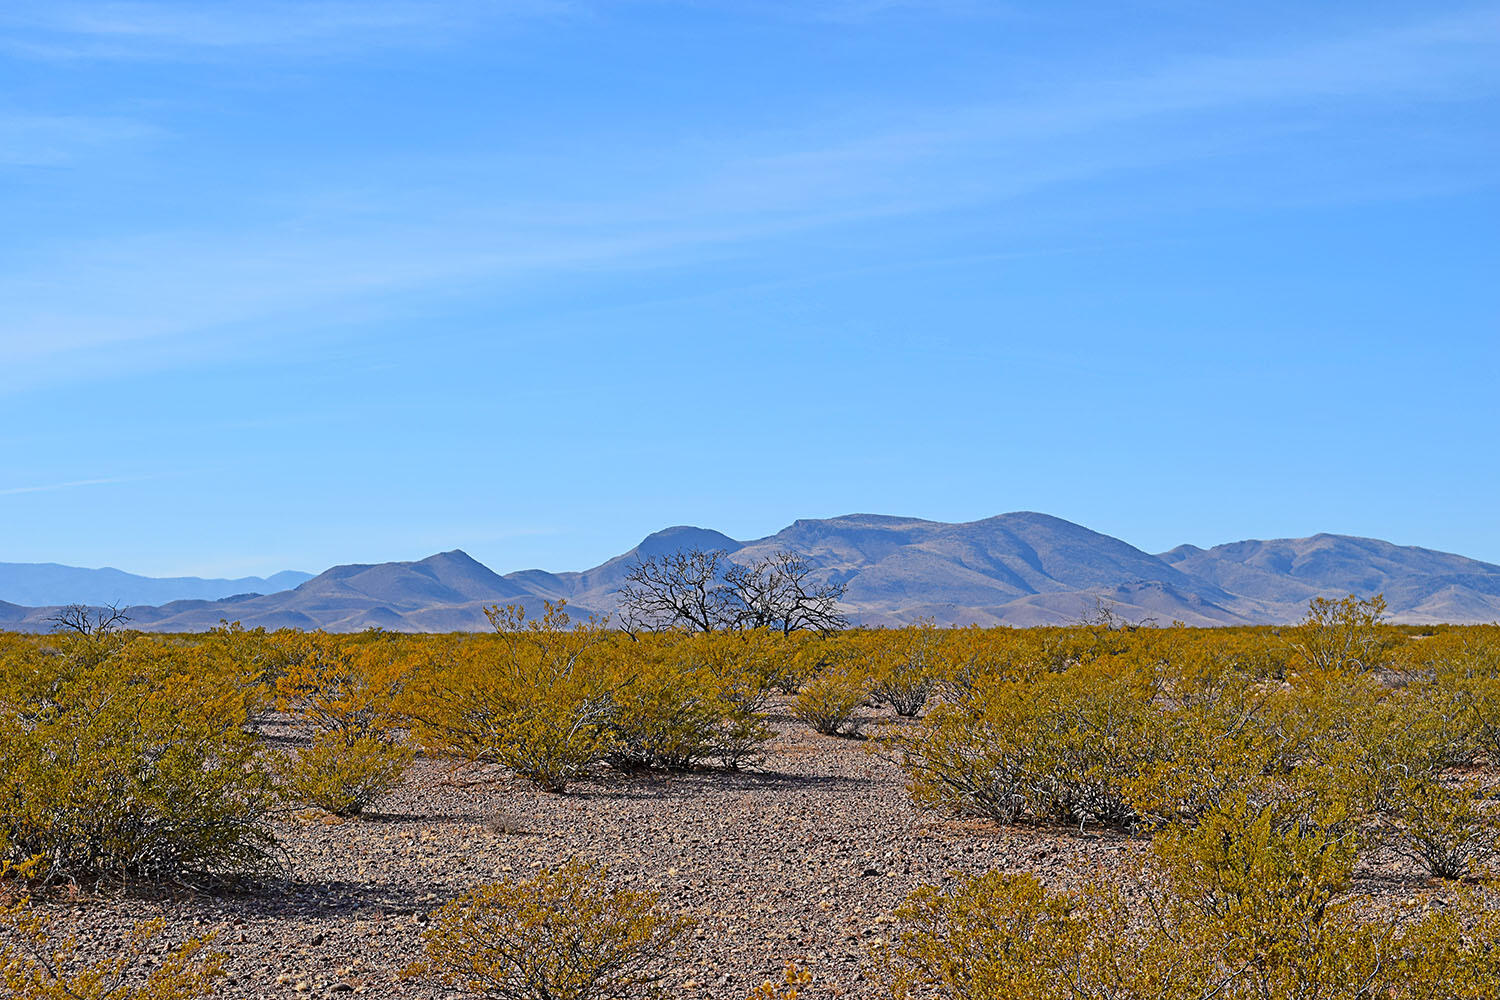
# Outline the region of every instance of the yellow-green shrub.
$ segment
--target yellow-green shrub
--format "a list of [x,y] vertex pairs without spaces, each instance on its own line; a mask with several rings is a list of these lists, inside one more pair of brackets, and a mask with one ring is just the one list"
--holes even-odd
[[241,676],[254,680],[265,691],[271,691],[282,672],[300,656],[305,647],[302,633],[286,629],[270,632],[261,627],[246,629],[238,621],[232,622],[221,620],[220,626],[207,633],[199,643],[231,666]]
[[1056,630],[1040,629],[988,629],[972,626],[951,630],[944,636],[943,649],[944,659],[942,685],[955,698],[962,698],[971,692],[976,683],[986,679],[1007,680],[1031,680],[1050,669],[1063,669],[1073,661],[1070,652],[1056,649]]
[[781,639],[781,645],[789,651],[775,677],[775,685],[783,694],[796,695],[807,681],[825,671],[846,672],[860,670],[862,661],[867,659],[865,647],[869,640],[868,634],[860,629],[840,632],[818,633],[794,633]]
[[1272,695],[1258,675],[1259,668],[1221,650],[1200,648],[1186,641],[1163,658],[1159,667],[1163,687],[1154,701],[1158,714],[1150,743],[1134,760],[1131,774],[1124,779],[1124,792],[1141,826],[1154,827],[1167,822],[1193,822],[1229,794],[1260,786],[1277,743],[1261,723]]
[[757,756],[772,734],[761,712],[774,676],[774,638],[757,632],[682,636],[647,636],[636,642],[615,645],[608,652],[615,679],[613,701],[608,718],[611,761],[622,768],[686,769],[712,762],[733,770]]
[[283,793],[292,800],[324,809],[340,816],[356,816],[399,785],[414,756],[414,748],[403,740],[400,729],[407,721],[397,707],[411,667],[392,642],[373,636],[350,638],[313,633],[306,636],[296,654],[284,665],[276,684],[278,707],[302,721],[313,733],[313,742],[278,764]]
[[1030,765],[1044,736],[1044,712],[1039,703],[1028,697],[1029,684],[997,678],[978,683],[960,700],[937,705],[920,726],[902,731],[889,739],[908,778],[908,790],[917,804],[1011,824],[1026,813],[1034,795]]
[[1346,834],[1285,824],[1272,809],[1257,809],[1231,794],[1195,827],[1173,827],[1158,837],[1147,863],[1126,878],[1130,892],[1101,879],[1074,893],[1046,890],[1034,876],[992,873],[959,879],[945,888],[921,887],[898,909],[896,938],[878,959],[893,997],[968,1000],[1077,1000],[1081,998],[1285,1000],[1308,997],[1478,1000],[1495,997],[1500,986],[1500,912],[1480,893],[1460,894],[1441,908],[1403,920],[1371,911],[1371,902],[1350,891],[1355,845]]
[[551,792],[562,792],[609,752],[615,678],[596,654],[605,634],[602,626],[590,623],[574,629],[562,605],[550,605],[541,619],[527,620],[520,606],[488,609],[497,636],[456,642],[432,651],[406,699],[418,741],[429,751],[472,763],[499,765]]
[[910,718],[918,715],[944,676],[944,638],[931,617],[921,620],[914,626],[877,635],[871,649],[872,695],[878,701],[889,705],[899,716]]
[[1387,605],[1382,595],[1365,600],[1350,595],[1340,600],[1315,598],[1310,601],[1308,612],[1291,634],[1291,645],[1294,652],[1293,668],[1306,675],[1329,675],[1366,672],[1384,666],[1391,650],[1405,640],[1398,631],[1382,627]]
[[1450,879],[1465,877],[1494,856],[1500,828],[1485,812],[1481,804],[1483,789],[1476,784],[1448,787],[1433,781],[1412,778],[1400,781],[1393,797],[1391,812],[1397,824],[1397,841],[1404,853],[1420,862],[1435,876]]
[[[953,684],[921,723],[889,737],[920,804],[1012,822],[1023,819],[1092,822],[1138,830],[1174,822],[1193,822],[1232,792],[1319,824],[1355,824],[1388,807],[1397,784],[1406,779],[1431,783],[1476,757],[1477,679],[1485,674],[1471,655],[1461,675],[1433,645],[1424,671],[1376,672],[1365,664],[1390,660],[1388,641],[1408,642],[1403,633],[1377,626],[1375,605],[1351,600],[1318,607],[1296,634],[1297,649],[1262,630],[1221,633],[1176,628],[1143,630],[1037,630],[1024,636],[962,629],[950,636]],[[1290,651],[1283,666],[1272,652],[1277,646]]]
[[792,714],[817,732],[827,735],[856,736],[862,722],[857,716],[858,709],[864,705],[870,693],[868,680],[858,671],[845,669],[829,668],[813,676],[802,685],[791,706]]
[[1060,672],[1042,674],[1030,681],[993,677],[977,680],[967,694],[935,708],[921,725],[896,734],[890,741],[908,775],[911,794],[921,804],[1012,822],[1022,817],[1130,827],[1140,814],[1130,795],[1145,762],[1159,758],[1162,716],[1153,705],[1159,686],[1153,671],[1131,662],[1105,657]]
[[1077,915],[1077,904],[1066,895],[1049,893],[1034,875],[991,872],[963,879],[945,889],[925,885],[912,892],[895,912],[900,927],[894,945],[876,956],[893,998],[936,996],[978,1000],[1047,1000],[1073,997],[1069,983],[1075,978],[1089,928]]
[[102,640],[72,639],[0,660],[0,841],[3,858],[16,861],[41,856],[38,877],[92,881],[108,876],[181,880],[265,866],[273,843],[266,819],[273,804],[272,783],[261,762],[259,742],[247,728],[256,697],[246,693],[252,683],[208,650],[135,635]]
[[606,870],[575,860],[526,880],[509,880],[475,889],[446,904],[432,915],[430,927],[422,934],[425,958],[407,971],[409,975],[499,1000],[620,1000],[658,996],[690,921],[662,910],[655,893],[610,887]]
[[331,733],[319,733],[310,744],[278,763],[276,770],[280,793],[291,801],[319,808],[337,816],[348,817],[358,816],[401,784],[413,757],[413,749],[405,744],[368,736],[347,737]]
[[[0,986],[9,1000],[195,1000],[212,995],[223,976],[223,955],[204,952],[212,937],[197,937],[165,950],[157,943],[165,924],[161,919],[138,923],[122,947],[107,957],[89,962],[80,957],[77,938],[58,931],[54,921],[22,891],[9,901],[0,898]],[[0,877],[25,874],[8,865],[0,865]],[[148,954],[152,956],[150,972],[139,972],[137,966]]]
[[1404,678],[1416,687],[1422,688],[1425,698],[1437,703],[1433,708],[1447,720],[1458,762],[1468,763],[1467,755],[1487,755],[1491,762],[1500,763],[1500,626],[1477,626],[1444,631],[1432,636],[1408,641],[1398,652],[1397,665]]

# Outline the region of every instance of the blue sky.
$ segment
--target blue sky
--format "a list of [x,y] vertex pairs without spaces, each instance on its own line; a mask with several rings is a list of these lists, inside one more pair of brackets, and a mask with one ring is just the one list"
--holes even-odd
[[0,4],[0,560],[119,566],[139,573],[229,575],[405,558],[460,546],[498,570],[592,566],[663,525],[690,522],[753,538],[800,518],[868,511],[963,521],[1021,508],[1055,513],[1149,549],[1336,530],[1500,560],[1500,377],[1500,5],[1479,3],[998,3],[882,0],[82,2]]

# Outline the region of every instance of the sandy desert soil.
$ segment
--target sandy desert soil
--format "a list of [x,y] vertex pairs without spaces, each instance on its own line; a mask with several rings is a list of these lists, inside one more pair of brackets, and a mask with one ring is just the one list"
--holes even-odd
[[[779,736],[760,769],[734,774],[623,775],[606,772],[561,796],[543,794],[516,780],[455,781],[443,762],[418,761],[405,788],[385,801],[373,818],[342,822],[308,815],[290,816],[276,827],[286,852],[284,877],[241,892],[79,896],[46,904],[89,954],[101,955],[139,919],[159,916],[168,920],[168,941],[214,931],[231,977],[221,995],[247,997],[347,995],[388,998],[457,997],[457,993],[400,979],[399,971],[417,956],[427,912],[474,885],[578,856],[606,863],[621,881],[658,890],[667,904],[699,922],[674,988],[706,1000],[737,1000],[793,958],[816,976],[807,999],[879,996],[867,962],[872,943],[890,933],[891,911],[913,886],[994,867],[1035,872],[1058,887],[1119,866],[1146,844],[1108,831],[1010,829],[918,811],[908,802],[900,770],[861,741],[815,735],[783,715],[774,715]],[[1406,867],[1377,859],[1362,872],[1363,887],[1382,895],[1407,895],[1421,882]]]

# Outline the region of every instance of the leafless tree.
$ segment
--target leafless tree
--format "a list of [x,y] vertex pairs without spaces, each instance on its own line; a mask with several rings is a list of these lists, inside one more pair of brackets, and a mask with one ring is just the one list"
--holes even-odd
[[785,634],[804,629],[824,631],[847,627],[847,619],[837,608],[846,588],[842,582],[817,584],[813,578],[813,569],[801,555],[788,551],[780,551],[751,565],[733,565],[725,572],[725,580],[740,615],[739,626],[780,630]]
[[639,560],[628,572],[619,594],[622,627],[629,633],[681,628],[693,631],[713,631],[730,627],[736,616],[723,580],[722,566],[727,560],[723,550],[707,551],[692,549]]
[[97,609],[81,604],[70,604],[45,620],[53,625],[53,631],[70,631],[87,638],[101,637],[121,628],[131,620],[123,608],[113,604]]
[[1142,628],[1157,625],[1158,618],[1146,617],[1134,621],[1120,614],[1116,603],[1097,595],[1095,599],[1094,610],[1086,613],[1075,622],[1074,626],[1099,632],[1122,631],[1135,632]]
[[848,625],[837,606],[845,591],[842,583],[815,583],[811,566],[800,555],[784,551],[750,564],[734,564],[722,550],[708,551],[694,549],[640,560],[628,573],[619,594],[622,625],[629,633],[677,628],[693,631],[712,631],[743,628],[768,628],[788,633],[803,629],[830,630]]

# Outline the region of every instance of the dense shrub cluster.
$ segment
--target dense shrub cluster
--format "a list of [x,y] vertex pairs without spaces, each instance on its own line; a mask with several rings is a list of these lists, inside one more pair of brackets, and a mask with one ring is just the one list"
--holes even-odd
[[[1133,831],[1198,820],[1230,793],[1298,815],[1305,822],[1336,827],[1384,818],[1435,871],[1450,874],[1489,851],[1477,792],[1446,789],[1446,774],[1487,754],[1486,727],[1494,724],[1500,648],[1486,643],[1492,630],[1463,630],[1462,639],[1415,639],[1378,623],[1379,604],[1351,600],[1315,603],[1307,622],[1278,636],[1269,630],[1196,631],[1177,628],[1051,637],[1040,630],[1005,652],[950,660],[944,697],[917,726],[902,728],[888,738],[920,804],[1007,822],[1042,821],[1101,824]],[[1073,648],[1059,659],[1055,639]]]
[[1032,875],[993,872],[915,891],[898,910],[899,932],[879,960],[893,997],[974,1000],[1076,1000],[1081,997],[1198,1000],[1205,998],[1445,998],[1483,1000],[1500,992],[1500,910],[1479,891],[1464,892],[1408,914],[1369,913],[1373,903],[1350,890],[1355,850],[1352,838],[1318,827],[1305,828],[1269,807],[1256,810],[1239,794],[1228,796],[1193,827],[1174,827],[1157,836],[1147,863],[1132,877],[1129,889],[1144,901],[1132,907],[1120,885],[1099,883],[1073,893],[1049,891]]
[[300,719],[312,733],[312,744],[277,764],[284,794],[295,801],[316,806],[340,816],[357,816],[399,784],[416,751],[402,736],[405,719],[398,707],[411,663],[389,637],[378,634],[362,636],[351,642],[316,632],[298,639],[275,681],[278,707]]
[[448,643],[419,668],[408,704],[418,738],[429,751],[474,763],[500,765],[548,790],[559,793],[599,761],[625,769],[648,768],[683,769],[712,764],[733,769],[755,759],[771,734],[762,711],[781,670],[782,639],[764,632],[620,636],[593,622],[575,626],[561,607],[549,607],[541,618],[527,620],[521,608],[491,609],[495,636]]
[[[494,633],[477,636],[326,635],[224,628],[203,637],[151,637],[105,630],[68,636],[0,638],[0,864],[25,866],[30,880],[170,879],[184,882],[267,867],[274,848],[268,819],[279,800],[355,817],[398,786],[417,753],[504,769],[554,793],[604,768],[673,770],[753,765],[772,736],[771,713],[784,712],[819,733],[849,736],[879,718],[878,744],[902,766],[918,805],[1002,822],[1107,827],[1153,837],[1147,862],[1126,882],[1060,893],[1027,876],[991,874],[917,891],[899,912],[900,932],[879,960],[894,997],[1014,998],[1489,997],[1500,980],[1495,891],[1482,880],[1496,849],[1495,765],[1500,764],[1500,628],[1397,628],[1382,624],[1380,601],[1314,601],[1304,622],[1286,629],[1130,628],[1103,610],[1082,627],[1019,630],[914,628],[801,635],[754,629],[715,633],[619,633],[551,606],[532,619],[518,607],[490,609]],[[572,862],[534,878],[478,888],[438,911],[425,938],[427,958],[412,974],[497,998],[643,996],[658,992],[685,925],[648,895],[611,888],[603,872]],[[126,988],[123,965],[36,964],[52,929],[15,896],[0,914],[0,982],[19,997],[190,997],[210,990],[219,968],[196,944],[168,954],[154,980]],[[1425,910],[1386,913],[1350,888],[1358,853],[1378,841],[1446,882]],[[792,998],[808,978],[795,969],[757,994]]]
[[96,881],[104,877],[186,880],[264,867],[273,844],[266,818],[274,803],[272,782],[261,761],[261,746],[247,725],[263,699],[263,690],[212,642],[191,646],[164,639],[104,634],[63,638],[46,645],[11,639],[0,656],[0,843],[0,859],[19,863],[37,857],[36,878]]

